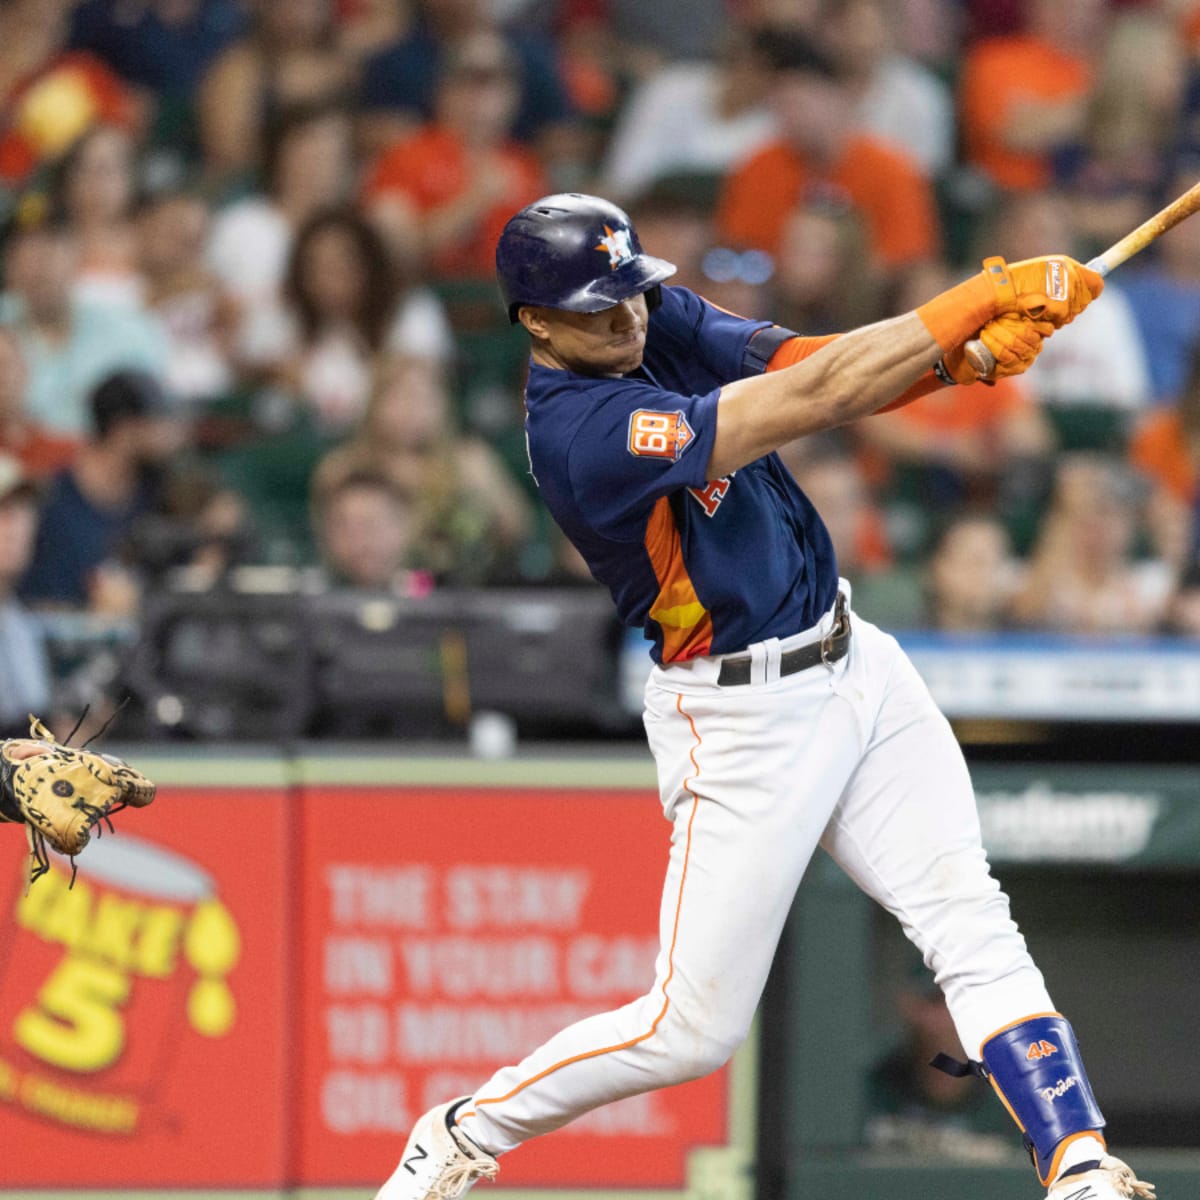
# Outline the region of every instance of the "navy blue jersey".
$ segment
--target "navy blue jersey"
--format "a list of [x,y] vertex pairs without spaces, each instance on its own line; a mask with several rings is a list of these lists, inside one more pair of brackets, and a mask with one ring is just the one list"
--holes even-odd
[[532,471],[551,514],[587,562],[595,578],[609,587],[624,623],[643,627],[658,663],[737,651],[765,638],[784,637],[814,625],[837,597],[837,569],[833,547],[822,520],[774,452],[721,479],[708,481],[705,473],[715,437],[719,388],[749,372],[743,360],[750,337],[769,323],[748,321],[716,308],[685,288],[664,287],[662,305],[650,317],[642,368],[622,378],[592,377],[532,363],[526,395],[526,426]]

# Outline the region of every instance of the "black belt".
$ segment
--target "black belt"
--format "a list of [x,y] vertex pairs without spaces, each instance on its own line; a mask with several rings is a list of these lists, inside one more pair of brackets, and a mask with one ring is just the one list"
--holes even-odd
[[[779,676],[787,676],[820,664],[830,665],[845,657],[849,648],[851,629],[845,597],[839,593],[834,612],[834,624],[829,634],[816,641],[783,653],[780,659]],[[749,684],[751,680],[752,657],[748,654],[725,657],[722,661],[717,682],[719,686],[735,686]]]

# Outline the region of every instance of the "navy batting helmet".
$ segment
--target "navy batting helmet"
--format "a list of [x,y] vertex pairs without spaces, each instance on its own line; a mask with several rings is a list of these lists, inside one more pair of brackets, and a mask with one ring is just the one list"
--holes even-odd
[[516,323],[521,305],[537,305],[581,313],[597,312],[652,289],[676,272],[674,264],[645,254],[627,214],[613,203],[590,195],[567,193],[547,196],[520,210],[507,222],[496,247],[497,274],[512,323]]

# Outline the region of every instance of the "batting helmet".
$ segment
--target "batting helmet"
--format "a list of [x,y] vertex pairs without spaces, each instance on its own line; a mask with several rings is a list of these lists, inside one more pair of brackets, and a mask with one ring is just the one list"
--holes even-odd
[[611,202],[589,195],[567,193],[547,196],[520,210],[508,221],[497,244],[496,263],[498,278],[511,321],[516,324],[521,305],[538,305],[580,313],[597,312],[652,289],[676,272],[674,264],[645,254],[627,214]]

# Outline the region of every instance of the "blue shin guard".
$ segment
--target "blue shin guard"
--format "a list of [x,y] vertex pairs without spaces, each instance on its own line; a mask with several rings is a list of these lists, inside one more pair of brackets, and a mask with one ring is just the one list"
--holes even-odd
[[982,1044],[981,1055],[992,1085],[1022,1130],[1041,1183],[1047,1186],[1057,1174],[1063,1151],[1070,1142],[1080,1135],[1096,1136],[1103,1143],[1104,1120],[1087,1077],[1073,1030],[1068,1020],[1059,1014],[1044,1014],[1025,1019],[994,1034]]

